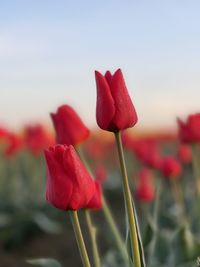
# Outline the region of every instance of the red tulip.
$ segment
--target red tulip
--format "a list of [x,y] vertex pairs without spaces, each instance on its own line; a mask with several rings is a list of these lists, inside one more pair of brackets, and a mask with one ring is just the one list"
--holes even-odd
[[139,182],[136,191],[136,197],[137,197],[139,201],[146,202],[150,202],[154,200],[155,196],[155,190],[152,181],[152,174],[150,170],[146,168],[145,168],[141,170],[139,174]]
[[171,179],[176,178],[181,175],[182,169],[181,165],[177,159],[171,156],[166,156],[166,157],[162,159],[161,170],[161,172],[165,175],[163,176],[167,177]]
[[27,147],[33,154],[37,154],[44,150],[46,148],[47,148],[55,143],[53,138],[40,123],[35,125],[29,125],[25,127],[25,135],[24,140],[25,138],[25,143]]
[[157,145],[154,141],[146,139],[141,139],[143,140],[138,140],[135,144],[134,151],[137,156],[142,162],[148,166],[153,168],[158,169],[160,168],[161,160],[161,156]]
[[100,128],[113,132],[115,132],[131,127],[135,125],[137,121],[137,115],[135,109],[128,93],[122,73],[120,69],[119,69],[112,75],[108,70],[104,76],[96,70],[95,72],[97,91],[97,100],[96,115],[97,123]]
[[56,131],[57,141],[57,143],[62,144],[73,145],[73,146],[77,145],[87,139],[89,135],[89,130],[84,124],[74,109],[67,105],[64,105],[59,107],[56,114],[52,113],[51,112],[51,116]]
[[18,135],[14,133],[9,132],[8,134],[7,132],[6,141],[6,146],[4,152],[5,156],[9,157],[14,155],[21,150],[24,144],[23,145],[23,141],[22,138]]
[[191,115],[187,118],[186,122],[184,122],[180,119],[177,120],[179,127],[179,136],[182,142],[188,143],[199,142],[200,142],[200,113],[196,113],[196,114]]
[[95,184],[90,175],[83,164],[72,146],[61,145],[57,145],[52,147],[45,151],[45,155],[47,164],[47,172],[46,197],[47,201],[56,207],[60,209],[67,210],[76,210],[87,207],[87,205],[94,195],[95,191]]
[[102,165],[98,166],[95,170],[95,176],[96,180],[100,183],[102,183],[106,180],[107,176],[107,172],[106,168]]
[[0,139],[3,138],[5,138],[8,134],[8,132],[5,128],[1,127],[0,128]]
[[95,191],[94,195],[87,205],[87,208],[90,209],[101,209],[102,207],[102,193],[101,184],[97,181],[95,181]]
[[186,164],[191,163],[192,159],[192,152],[190,146],[185,144],[181,144],[179,148],[177,154],[179,155],[177,155],[179,159],[181,162]]

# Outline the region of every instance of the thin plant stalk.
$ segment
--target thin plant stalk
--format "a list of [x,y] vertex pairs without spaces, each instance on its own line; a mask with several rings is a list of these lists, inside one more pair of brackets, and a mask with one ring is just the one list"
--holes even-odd
[[105,198],[103,196],[103,212],[106,219],[109,225],[111,231],[115,240],[117,246],[125,262],[128,262],[129,260],[129,259],[125,244],[118,229],[114,219],[113,218],[112,214],[108,205]]
[[176,179],[177,178],[171,178],[170,180],[172,191],[173,196],[174,200],[178,207],[179,206],[181,208],[182,218],[179,219],[186,221],[186,215],[184,199],[182,190],[180,186],[180,185]]
[[192,165],[193,169],[194,177],[196,180],[196,186],[197,192],[197,196],[200,197],[200,169],[198,161],[197,151],[197,147],[194,143],[192,146]]
[[100,259],[99,255],[98,250],[96,239],[97,230],[96,227],[93,226],[93,224],[90,212],[89,210],[85,210],[86,219],[89,231],[91,238],[92,246],[92,250],[93,254],[94,262],[95,267],[100,267],[101,265]]
[[118,151],[120,164],[122,176],[123,190],[128,220],[129,226],[131,244],[135,267],[141,267],[141,262],[139,246],[137,228],[136,223],[136,219],[133,208],[132,199],[130,190],[129,185],[127,173],[124,156],[121,138],[120,132],[116,132],[118,133],[115,133],[116,142]]
[[74,231],[78,246],[82,261],[84,267],[91,267],[89,259],[86,248],[82,234],[82,233],[79,222],[77,211],[70,211],[70,215]]
[[[100,267],[100,258],[98,250],[97,242],[96,238],[97,230],[92,221],[91,216],[89,210],[85,210],[86,221],[87,223],[89,233],[91,240],[92,246],[92,250],[95,267]],[[80,145],[79,146],[75,146],[75,148],[78,154],[88,171],[91,173],[91,171],[86,161]]]
[[160,199],[162,192],[162,180],[160,179],[157,180],[156,196],[154,204],[153,215],[153,219],[155,227],[155,232],[153,236],[153,239],[151,243],[148,255],[149,262],[149,266],[153,266],[153,262],[154,256],[156,245],[159,230],[158,227],[158,218],[160,207]]
[[[103,212],[108,224],[112,234],[115,240],[117,246],[125,262],[128,262],[129,260],[128,254],[126,248],[125,243],[123,240],[116,224],[111,211],[104,196],[102,194],[102,208]],[[86,161],[83,153],[80,146],[76,146],[76,149],[81,159],[84,163],[84,164],[90,172],[91,173],[90,167],[88,165]],[[88,225],[89,230],[90,232],[90,228]],[[92,236],[91,232],[90,235]],[[92,256],[95,257],[95,255]]]

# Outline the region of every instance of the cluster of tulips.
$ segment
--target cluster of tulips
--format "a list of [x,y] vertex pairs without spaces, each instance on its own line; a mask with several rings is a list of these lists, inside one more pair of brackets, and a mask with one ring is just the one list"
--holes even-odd
[[[164,177],[168,178],[171,184],[174,200],[181,210],[179,215],[185,218],[184,201],[184,196],[177,179],[181,174],[182,170],[182,166],[177,157],[184,162],[191,162],[192,156],[190,147],[187,145],[180,145],[177,156],[162,156],[157,147],[158,138],[135,140],[123,134],[121,139],[121,132],[126,129],[134,126],[137,121],[137,115],[134,107],[127,90],[121,70],[117,70],[113,75],[108,71],[103,75],[97,71],[95,72],[97,92],[97,96],[96,117],[98,126],[102,129],[113,133],[115,137],[121,171],[123,192],[126,212],[127,232],[127,238],[129,241],[129,250],[125,245],[119,234],[112,228],[124,260],[124,264],[128,266],[141,267],[146,265],[144,251],[142,243],[135,205],[131,192],[127,172],[123,150],[122,138],[126,147],[134,151],[135,155],[143,162],[144,166],[139,173],[140,179],[136,186],[135,194],[137,199],[146,202],[150,202],[155,199],[156,191],[150,173],[153,169],[161,172]],[[45,155],[47,166],[47,174],[46,197],[48,201],[57,208],[69,211],[78,245],[83,265],[87,267],[91,265],[84,242],[79,222],[77,212],[84,208],[91,236],[93,250],[94,264],[97,267],[101,266],[101,262],[98,250],[95,227],[92,225],[91,210],[102,209],[106,209],[111,214],[102,193],[102,180],[97,176],[92,175],[90,171],[84,163],[83,154],[80,150],[80,143],[87,139],[89,132],[88,128],[84,124],[72,108],[66,105],[59,107],[56,113],[51,115],[56,132],[57,145],[54,146],[45,151]],[[200,114],[196,114],[188,117],[186,124],[178,119],[180,140],[185,143],[198,143],[200,140]],[[196,173],[196,194],[199,195],[199,187],[200,177]],[[116,227],[113,221],[107,220],[112,224]],[[152,252],[148,252],[150,257]],[[197,169],[198,165],[193,167]],[[148,261],[152,264],[151,259]]]
[[[98,245],[98,231],[104,231],[99,226],[98,230],[93,217],[94,213],[102,210],[104,214],[110,231],[120,256],[120,263],[114,261],[111,266],[150,267],[156,267],[197,266],[200,254],[200,148],[200,113],[190,115],[185,122],[180,119],[177,120],[178,130],[178,136],[170,133],[149,135],[140,137],[124,131],[137,123],[137,115],[133,104],[128,93],[122,73],[120,69],[112,75],[108,70],[103,76],[99,71],[95,72],[97,95],[96,117],[98,126],[103,130],[110,132],[109,142],[103,142],[103,133],[87,142],[90,131],[73,108],[68,105],[59,106],[56,113],[51,113],[51,117],[56,133],[56,139],[41,125],[27,126],[20,136],[1,128],[0,137],[5,140],[5,147],[3,153],[9,158],[23,148],[29,149],[35,155],[44,150],[47,171],[46,188],[46,200],[55,207],[69,213],[77,242],[83,266],[88,267],[93,266],[97,267],[106,266],[99,252]],[[114,169],[117,163],[121,170],[121,186],[124,198],[125,212],[126,238],[123,239],[112,214],[113,212],[107,202],[104,192],[104,186],[110,179],[106,166],[108,161],[113,161]],[[93,258],[89,258],[78,216],[80,209],[84,213],[90,235]],[[114,159],[110,151],[115,146],[118,156]],[[41,260],[31,262],[44,266]],[[131,168],[126,167],[131,163]]]

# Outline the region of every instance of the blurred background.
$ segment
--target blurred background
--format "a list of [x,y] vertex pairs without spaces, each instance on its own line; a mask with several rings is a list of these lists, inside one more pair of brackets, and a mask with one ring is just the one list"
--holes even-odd
[[[166,1],[104,0],[99,1],[83,0],[65,1],[8,0],[0,2],[0,160],[0,255],[2,267],[30,266],[25,259],[44,257],[52,257],[60,261],[63,266],[82,266],[69,218],[66,214],[48,205],[45,200],[45,180],[46,174],[43,149],[55,143],[55,135],[49,114],[55,111],[60,104],[69,104],[78,112],[85,123],[93,132],[82,148],[86,158],[94,174],[104,181],[104,191],[123,237],[125,236],[124,213],[124,206],[115,147],[111,136],[97,130],[95,115],[96,101],[96,90],[94,70],[98,70],[103,73],[107,70],[114,71],[121,67],[130,94],[137,111],[139,119],[135,131],[138,135],[123,136],[131,188],[137,192],[137,187],[144,174],[163,178],[166,194],[161,205],[163,213],[159,219],[160,227],[153,267],[191,266],[200,253],[199,209],[195,205],[195,185],[192,168],[192,154],[190,146],[182,147],[177,136],[177,117],[185,118],[188,114],[200,111],[200,48],[200,0],[170,0]],[[182,227],[180,220],[183,209],[174,202],[173,188],[157,165],[158,161],[170,155],[179,162],[174,164],[178,176],[182,177],[179,184],[185,195],[184,202],[186,211],[191,217],[191,231]],[[118,258],[118,253],[103,214],[97,212],[94,216],[94,220],[98,227],[106,231],[99,232],[99,247],[105,267],[123,267]],[[136,202],[144,235],[145,253],[152,244],[149,235],[154,229],[148,221],[149,215],[153,214],[157,180],[155,178],[147,200],[140,196]],[[192,244],[194,249],[188,254],[181,249],[188,246],[184,242]],[[84,232],[88,234],[83,214],[80,214]],[[87,237],[87,246],[91,246]],[[191,265],[180,265],[186,262]],[[173,233],[178,233],[175,239]],[[176,254],[171,257],[173,250]],[[172,265],[172,257],[175,263]]]
[[0,105],[0,122],[11,127],[18,127],[27,122],[41,119],[49,124],[49,112],[55,110],[58,104],[68,103],[74,106],[82,115],[85,121],[92,127],[96,126],[95,117],[95,111],[96,91],[94,77],[94,70],[106,71],[108,69],[113,71],[120,67],[123,71],[129,91],[135,104],[139,117],[138,127],[169,127],[175,125],[175,117],[185,115],[198,109],[200,92],[199,88],[200,80],[199,74],[200,62],[200,23],[199,12],[200,4],[198,0],[184,1],[123,1],[114,0],[106,1],[79,1],[54,1],[48,0],[40,1],[10,1],[3,1],[0,5],[0,88],[1,92]]

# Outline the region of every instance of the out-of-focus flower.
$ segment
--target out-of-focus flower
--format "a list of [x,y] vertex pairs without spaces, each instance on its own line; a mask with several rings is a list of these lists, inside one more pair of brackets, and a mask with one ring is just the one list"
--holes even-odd
[[90,132],[73,108],[67,105],[63,105],[58,108],[57,113],[51,113],[51,117],[56,131],[56,135],[57,143],[60,144],[64,144],[76,146],[88,138]]
[[177,154],[178,158],[181,162],[186,164],[191,163],[192,159],[192,153],[191,148],[190,146],[185,144],[181,144],[178,149],[178,150]]
[[179,128],[179,136],[181,141],[187,143],[200,142],[200,113],[195,113],[197,114],[189,115],[188,117],[186,121],[187,122],[184,122],[180,119],[177,120]]
[[125,132],[123,130],[122,135],[122,141],[125,148],[129,150],[134,151],[137,143],[137,141],[133,136],[129,135]]
[[23,148],[24,143],[22,137],[14,133],[10,132],[8,134],[7,132],[6,141],[5,139],[6,144],[4,152],[5,156],[9,157],[13,156]]
[[65,210],[76,210],[87,207],[87,205],[94,195],[95,193],[95,184],[90,175],[83,164],[72,146],[61,145],[57,145],[52,147],[45,151],[45,155],[47,166],[47,172],[46,195],[47,201],[49,202],[57,208]]
[[97,181],[93,182],[95,183],[95,191],[94,195],[87,205],[86,208],[91,209],[101,209],[102,207],[102,193],[101,184]]
[[164,176],[170,179],[176,178],[180,176],[182,172],[182,168],[181,165],[177,159],[172,156],[167,156],[162,159],[161,169],[160,169]]
[[97,123],[100,128],[113,132],[115,132],[131,127],[135,125],[137,121],[137,115],[124,81],[123,74],[119,68],[113,75],[108,70],[104,76],[99,72],[95,71],[96,82],[97,92],[97,98],[96,115]]
[[139,172],[138,177],[139,180],[138,183],[136,190],[136,196],[139,201],[144,202],[150,202],[154,200],[155,196],[155,189],[153,184],[152,173],[148,168],[144,168]]
[[95,173],[95,179],[100,183],[102,183],[106,180],[107,176],[107,172],[106,168],[102,165],[101,165],[97,167],[96,166]]
[[134,151],[137,157],[146,165],[153,168],[158,169],[160,168],[161,162],[161,156],[158,149],[157,145],[154,141],[143,139],[142,140],[138,140],[135,144]]
[[55,142],[53,136],[48,132],[46,130],[41,124],[38,124],[34,125],[29,125],[25,127],[24,135],[24,139],[26,147],[34,154],[38,154],[39,153],[50,146],[52,146]]
[[3,138],[5,138],[8,134],[8,133],[7,129],[6,129],[2,127],[0,127],[0,139]]

